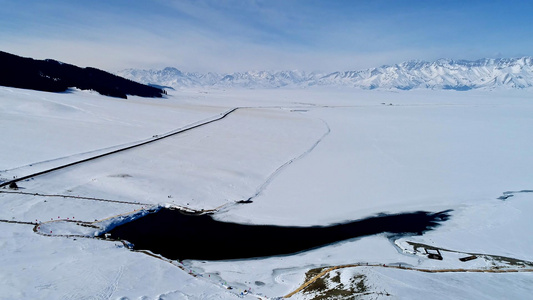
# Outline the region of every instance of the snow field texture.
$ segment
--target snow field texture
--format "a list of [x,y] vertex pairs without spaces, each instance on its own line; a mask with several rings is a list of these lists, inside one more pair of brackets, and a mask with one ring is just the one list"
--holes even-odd
[[[20,182],[20,195],[8,189],[0,189],[0,264],[1,298],[97,298],[228,299],[237,298],[240,291],[251,288],[254,295],[283,296],[298,288],[310,268],[357,263],[403,265],[429,269],[462,268],[492,268],[492,262],[479,258],[462,264],[459,253],[443,252],[444,261],[435,261],[413,253],[408,241],[459,251],[503,256],[530,261],[533,242],[529,214],[533,204],[533,193],[515,193],[505,200],[497,199],[507,191],[533,190],[530,128],[533,128],[533,108],[528,91],[476,91],[461,93],[450,91],[371,92],[338,89],[286,90],[176,90],[168,99],[140,99],[120,100],[78,91],[65,94],[53,94],[0,87],[0,123],[4,129],[0,152],[0,177],[4,180],[31,173],[41,162],[53,160],[52,165],[71,160],[80,154],[138,141],[204,120],[235,107],[243,107],[220,121],[147,145]],[[261,224],[298,225],[325,225],[386,213],[399,213],[419,210],[438,211],[453,209],[451,219],[438,228],[421,236],[401,238],[395,245],[384,235],[359,238],[288,256],[215,262],[187,261],[180,267],[140,252],[129,252],[121,243],[78,237],[52,237],[35,234],[32,225],[5,222],[49,222],[42,225],[58,234],[91,235],[94,231],[55,220],[71,219],[90,222],[161,205],[176,205],[199,209],[224,208],[214,217],[221,220]],[[480,273],[432,273],[373,267],[339,269],[342,280],[361,273],[372,291],[386,292],[398,298],[436,298],[525,298],[533,280],[531,273],[494,274]],[[257,195],[249,205],[234,204]],[[228,233],[229,242],[246,242]],[[104,227],[117,223],[109,218]],[[301,292],[294,299],[306,299]]]

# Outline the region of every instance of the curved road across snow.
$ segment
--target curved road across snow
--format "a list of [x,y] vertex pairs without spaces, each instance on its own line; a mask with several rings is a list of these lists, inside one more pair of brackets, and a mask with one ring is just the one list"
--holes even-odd
[[162,139],[166,138],[189,131],[196,128],[201,127],[214,122],[219,121],[225,118],[232,113],[241,108],[239,107],[233,108],[214,117],[206,120],[199,123],[195,123],[185,128],[180,129],[161,135],[156,135],[152,138],[146,141],[144,141],[108,152],[66,164],[62,165],[42,171],[4,182],[0,183],[0,187],[8,186],[17,182],[25,180],[34,177],[49,173],[72,166],[114,154],[141,146],[158,141]]

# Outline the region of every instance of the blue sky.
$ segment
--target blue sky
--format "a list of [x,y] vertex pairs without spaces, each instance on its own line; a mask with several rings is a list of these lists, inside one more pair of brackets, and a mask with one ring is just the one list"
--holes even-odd
[[0,50],[36,58],[52,58],[82,66],[93,66],[112,71],[130,67],[139,68],[156,68],[171,66],[187,71],[205,71],[227,72],[251,70],[277,70],[294,69],[313,71],[353,70],[401,62],[412,59],[431,60],[441,58],[464,59],[529,56],[533,55],[532,21],[533,1],[442,1],[436,0],[414,1],[386,0],[350,1],[284,0],[252,1],[236,0],[218,1],[200,0],[196,1],[178,0],[132,1],[120,0],[92,1],[42,0],[10,1],[0,0]]

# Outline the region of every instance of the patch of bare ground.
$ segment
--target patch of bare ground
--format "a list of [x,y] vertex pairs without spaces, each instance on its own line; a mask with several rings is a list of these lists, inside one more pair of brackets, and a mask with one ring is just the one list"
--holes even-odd
[[413,247],[414,252],[420,255],[426,255],[428,259],[433,258],[429,255],[436,251],[442,260],[441,252],[450,252],[464,254],[459,260],[464,262],[475,259],[481,259],[488,263],[487,267],[477,268],[451,268],[429,269],[420,268],[395,264],[358,263],[312,269],[307,272],[305,280],[303,284],[291,293],[287,294],[284,298],[289,298],[298,293],[303,293],[307,298],[316,300],[337,299],[358,299],[368,295],[377,296],[391,296],[385,291],[377,291],[368,285],[366,278],[364,274],[357,274],[352,276],[347,283],[346,279],[342,280],[340,269],[363,267],[388,268],[407,270],[429,273],[465,273],[469,272],[480,273],[503,273],[526,272],[533,272],[533,262],[529,261],[495,255],[463,252],[417,243],[408,242],[409,245]]
[[341,272],[332,268],[318,268],[309,270],[306,274],[306,282],[311,282],[300,290],[307,298],[315,300],[351,299],[358,299],[366,295],[377,294],[388,296],[390,295],[385,292],[381,292],[371,291],[371,287],[367,286],[365,274],[357,274],[351,277],[348,283],[341,280]]

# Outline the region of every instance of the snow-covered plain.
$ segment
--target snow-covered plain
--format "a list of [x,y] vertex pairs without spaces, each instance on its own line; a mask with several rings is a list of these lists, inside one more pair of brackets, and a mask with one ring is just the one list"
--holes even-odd
[[[529,215],[533,208],[533,162],[532,150],[533,106],[530,90],[473,91],[467,92],[417,90],[400,92],[326,88],[263,90],[184,89],[173,91],[167,99],[116,99],[79,91],[56,94],[0,87],[0,122],[3,136],[0,145],[0,178],[6,180],[137,142],[217,116],[233,108],[240,108],[222,120],[147,145],[20,182],[18,191],[0,188],[0,299],[94,298],[99,299],[223,299],[285,296],[304,282],[305,273],[314,268],[359,263],[392,266],[401,265],[423,269],[518,269],[489,257],[460,263],[461,253],[476,253],[533,261],[533,227]],[[200,261],[170,262],[127,249],[120,243],[83,237],[101,229],[72,225],[71,220],[90,222],[108,219],[94,224],[105,227],[116,216],[160,205],[172,205],[197,209],[219,209],[214,218],[227,221],[262,224],[297,225],[325,225],[386,213],[453,210],[449,221],[422,236],[400,238],[394,244],[385,234],[350,240],[293,255],[257,259],[210,262]],[[336,270],[343,283],[363,274],[368,293],[361,297],[432,298],[528,298],[533,280],[532,273],[426,273],[382,267],[355,267]],[[460,252],[443,252],[444,261],[431,260],[416,251],[408,241]],[[228,234],[228,243],[246,243],[246,239]],[[315,294],[303,292],[292,296],[299,299],[311,298]],[[506,199],[497,199],[508,191],[518,191]],[[42,222],[38,228],[30,224],[6,222]],[[247,296],[239,296],[246,289],[252,289]],[[251,198],[253,203],[236,203]]]

